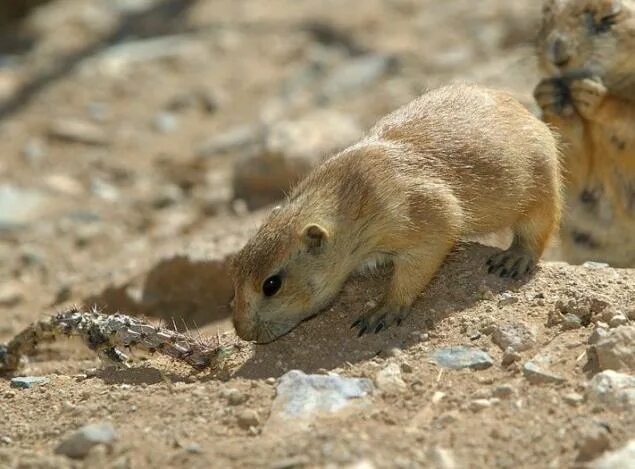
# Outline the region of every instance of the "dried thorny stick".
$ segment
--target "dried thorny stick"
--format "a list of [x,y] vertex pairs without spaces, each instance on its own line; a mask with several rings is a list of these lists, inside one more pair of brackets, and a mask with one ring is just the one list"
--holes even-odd
[[32,324],[11,340],[6,346],[0,345],[0,371],[12,371],[18,368],[21,356],[33,352],[38,343],[55,341],[59,336],[79,336],[91,350],[95,351],[105,365],[127,367],[128,358],[121,349],[137,348],[153,353],[161,353],[188,364],[198,370],[217,367],[220,358],[238,343],[221,344],[220,339],[209,339],[197,338],[164,327],[151,325],[139,319],[121,314],[106,315],[95,311],[83,311],[73,308]]

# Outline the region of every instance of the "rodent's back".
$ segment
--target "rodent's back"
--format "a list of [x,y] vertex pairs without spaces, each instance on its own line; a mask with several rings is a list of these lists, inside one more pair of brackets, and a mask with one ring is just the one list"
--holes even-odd
[[414,150],[413,154],[406,152],[396,162],[399,172],[411,175],[414,181],[422,174],[442,181],[456,194],[476,231],[488,230],[492,215],[519,211],[546,192],[551,192],[561,183],[556,138],[546,125],[536,118],[508,93],[466,84],[445,86],[429,92],[379,121],[370,133],[370,138],[408,145]]

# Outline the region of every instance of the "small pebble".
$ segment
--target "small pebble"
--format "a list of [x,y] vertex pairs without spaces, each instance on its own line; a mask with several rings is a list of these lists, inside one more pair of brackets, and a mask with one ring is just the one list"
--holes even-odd
[[470,410],[475,411],[473,412],[478,412],[484,409],[491,407],[491,402],[487,399],[475,399],[470,402],[469,406]]
[[378,389],[389,394],[396,394],[405,391],[407,387],[401,376],[401,370],[399,365],[395,363],[391,363],[377,373],[375,380]]
[[619,314],[615,314],[611,319],[610,318],[609,325],[611,328],[615,328],[628,323],[629,321],[627,317],[623,314],[621,313],[617,313]]
[[11,379],[11,387],[23,389],[28,389],[34,386],[46,384],[49,382],[49,379],[45,377],[29,376],[22,377],[16,377]]
[[518,298],[511,293],[509,292],[504,292],[500,294],[500,298],[498,302],[498,306],[505,306],[517,303],[518,302]]
[[246,409],[237,414],[237,422],[240,427],[247,430],[251,427],[256,427],[259,423],[259,419],[258,415],[256,411],[252,409]]
[[582,326],[582,322],[580,318],[576,315],[572,313],[568,313],[563,316],[562,322],[562,326],[563,330],[568,330],[580,328]]
[[167,112],[159,112],[154,118],[153,122],[153,126],[158,132],[166,134],[174,132],[178,127],[178,120],[174,114]]
[[563,400],[568,404],[572,406],[576,406],[580,404],[584,401],[584,396],[578,393],[572,392],[574,393],[570,393],[563,396]]
[[495,397],[503,399],[508,398],[512,396],[514,392],[514,388],[510,385],[505,384],[495,387],[492,393]]

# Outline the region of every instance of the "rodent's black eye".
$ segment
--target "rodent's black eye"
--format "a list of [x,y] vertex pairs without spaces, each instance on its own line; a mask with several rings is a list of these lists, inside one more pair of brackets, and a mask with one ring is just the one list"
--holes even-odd
[[587,26],[590,31],[595,34],[601,34],[610,31],[612,27],[616,24],[617,20],[617,14],[613,14],[605,16],[598,20],[596,20],[591,12],[586,12],[586,20]]
[[270,297],[274,295],[278,292],[281,287],[282,283],[282,277],[278,274],[272,276],[267,278],[264,282],[262,288],[263,294],[268,297]]

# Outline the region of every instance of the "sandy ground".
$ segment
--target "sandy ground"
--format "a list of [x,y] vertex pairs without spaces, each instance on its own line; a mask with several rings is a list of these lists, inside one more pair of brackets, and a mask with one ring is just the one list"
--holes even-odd
[[[263,212],[247,213],[243,204],[232,200],[232,163],[247,151],[244,141],[210,154],[208,142],[242,127],[301,116],[318,108],[345,113],[366,129],[380,116],[431,87],[453,80],[473,80],[510,90],[532,110],[531,91],[538,78],[531,43],[538,24],[539,2],[494,0],[441,2],[397,0],[297,1],[54,1],[27,19],[24,41],[3,39],[7,52],[0,64],[0,209],[10,214],[0,219],[0,342],[6,341],[34,320],[72,304],[97,304],[105,311],[121,311],[200,330],[203,335],[225,333],[224,340],[234,340],[227,305],[231,294],[226,261],[258,224]],[[517,282],[502,281],[486,274],[485,261],[493,249],[466,244],[456,251],[402,326],[358,340],[348,324],[378,296],[387,277],[354,278],[329,310],[268,346],[243,345],[216,371],[198,373],[165,358],[140,356],[135,368],[120,371],[94,370],[100,362],[78,342],[66,341],[43,347],[20,368],[18,375],[47,376],[49,383],[26,390],[11,388],[9,375],[0,378],[0,467],[573,467],[625,444],[635,431],[635,411],[616,410],[587,397],[590,379],[598,370],[589,363],[588,341],[598,323],[635,308],[635,270],[573,266],[544,261],[534,276]],[[395,392],[379,388],[358,407],[315,419],[308,430],[297,430],[270,418],[279,378],[289,370],[369,378],[377,384],[378,373],[395,363],[405,385]],[[53,453],[60,442],[85,423],[111,421],[119,438],[110,446],[97,446],[81,461]],[[449,345],[469,345],[489,352],[494,365],[484,370],[443,370],[429,361],[432,352]],[[327,93],[321,84],[350,61],[368,55],[391,57],[391,67],[364,82],[345,77]],[[558,301],[591,301],[599,295],[606,306],[591,322],[567,329],[559,319]],[[505,324],[521,324],[535,336],[531,346],[510,358],[491,338]],[[547,356],[558,383],[532,383],[521,370],[526,361]],[[241,403],[230,406],[228,396],[239,392]],[[59,130],[75,122],[74,135]]]

